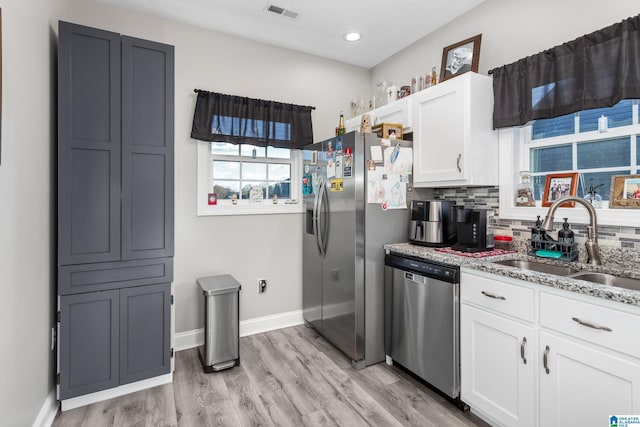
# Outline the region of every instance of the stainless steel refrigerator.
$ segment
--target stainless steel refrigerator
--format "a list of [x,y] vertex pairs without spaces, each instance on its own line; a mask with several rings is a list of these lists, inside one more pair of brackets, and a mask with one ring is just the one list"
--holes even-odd
[[[407,242],[409,209],[384,209],[384,203],[370,202],[376,197],[368,193],[374,167],[379,168],[376,177],[380,178],[383,166],[379,155],[389,154],[388,145],[374,135],[353,132],[307,146],[304,151],[303,192],[305,211],[303,239],[303,307],[305,323],[312,327],[349,357],[356,369],[384,361],[384,243]],[[411,147],[411,142],[391,140],[391,146]]]

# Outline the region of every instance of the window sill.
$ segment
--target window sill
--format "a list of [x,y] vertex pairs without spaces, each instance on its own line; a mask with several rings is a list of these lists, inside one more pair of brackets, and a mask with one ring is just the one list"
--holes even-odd
[[[539,214],[542,220],[547,214],[549,207],[538,206],[534,207],[518,207],[514,205],[515,183],[519,181],[519,170],[529,170],[527,165],[519,164],[519,150],[524,149],[519,146],[519,139],[513,129],[501,129],[499,133],[500,146],[499,159],[500,168],[499,193],[499,217],[506,219],[535,221]],[[596,209],[598,225],[638,227],[638,210],[632,209],[618,209],[601,208]],[[554,223],[562,223],[563,218],[568,217],[570,223],[589,224],[589,218],[588,211],[582,206],[577,205],[572,208],[559,208],[554,215]]]
[[266,203],[253,205],[245,204],[240,204],[234,205],[230,204],[208,205],[198,207],[197,216],[226,216],[249,215],[282,214],[295,214],[303,212],[303,203],[291,204],[280,203],[276,205],[265,202]]

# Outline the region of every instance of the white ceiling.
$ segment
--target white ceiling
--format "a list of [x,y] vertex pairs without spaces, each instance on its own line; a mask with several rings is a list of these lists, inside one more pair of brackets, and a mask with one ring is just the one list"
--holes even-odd
[[[98,0],[106,3],[139,10],[264,43],[291,49],[368,68],[375,66],[392,55],[483,2],[483,0],[262,0]],[[266,11],[267,5],[273,5],[298,13],[298,17],[294,19]],[[343,34],[355,30],[362,34],[362,40],[349,43],[343,40]]]

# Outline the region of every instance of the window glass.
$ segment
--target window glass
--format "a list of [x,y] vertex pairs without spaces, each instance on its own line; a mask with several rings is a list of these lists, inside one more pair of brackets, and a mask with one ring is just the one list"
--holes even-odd
[[263,163],[248,163],[244,162],[242,169],[242,177],[243,181],[250,180],[267,180],[267,164]]
[[563,116],[555,118],[549,119],[535,120],[531,122],[532,140],[554,137],[557,136],[573,134],[575,129],[575,114],[571,114]]
[[226,161],[214,161],[213,170],[213,179],[240,179],[240,162]]
[[260,147],[252,145],[246,144],[240,144],[240,150],[241,156],[246,156],[254,158],[258,157],[263,158],[266,156],[266,152],[265,147]]
[[606,108],[601,108],[581,111],[579,114],[579,132],[583,132],[594,131],[598,129],[598,119],[603,115],[608,118],[608,127],[611,128],[630,125],[632,124],[632,100],[623,100],[612,107]]
[[535,200],[542,200],[542,199],[544,192],[544,187],[546,179],[546,176],[534,176],[532,181],[534,186],[534,196]]
[[291,157],[291,150],[286,148],[279,148],[268,146],[267,149],[267,157],[269,158],[290,159]]
[[214,180],[213,185],[214,193],[216,193],[218,199],[231,199],[234,194],[239,195],[240,185],[239,181]]
[[602,200],[609,200],[610,193],[611,179],[612,175],[619,175],[630,174],[629,170],[624,171],[602,172],[585,173],[581,175],[577,194],[579,197],[583,197],[588,194],[591,184],[595,189],[596,193],[602,197]]
[[222,142],[211,142],[211,154],[220,155],[230,155],[239,156],[239,146],[234,144]]
[[268,171],[268,176],[270,181],[281,181],[290,179],[290,165],[286,164],[269,164]]
[[266,182],[254,181],[244,181],[243,184],[241,196],[242,199],[250,199],[250,192],[252,188],[256,187],[261,188],[262,192],[263,198],[267,197],[266,194],[266,190],[267,186]]
[[577,145],[577,151],[578,169],[584,169],[625,166],[629,166],[630,162],[630,137],[624,137],[615,139],[592,142],[581,143]]
[[270,183],[268,190],[268,197],[272,199],[275,194],[280,198],[291,198],[290,191],[290,181],[281,181],[283,182]]
[[572,149],[571,145],[562,145],[558,146],[552,146],[548,147],[531,149],[531,171],[538,172],[568,170],[572,170]]

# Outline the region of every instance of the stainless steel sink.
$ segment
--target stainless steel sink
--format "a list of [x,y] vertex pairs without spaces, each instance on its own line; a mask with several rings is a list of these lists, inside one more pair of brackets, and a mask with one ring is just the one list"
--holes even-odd
[[579,270],[568,266],[561,266],[525,260],[505,260],[503,261],[496,261],[493,263],[497,264],[514,267],[522,269],[560,276],[567,276],[577,272]]
[[610,286],[640,291],[640,279],[626,278],[604,273],[590,272],[579,272],[569,276],[572,278]]

